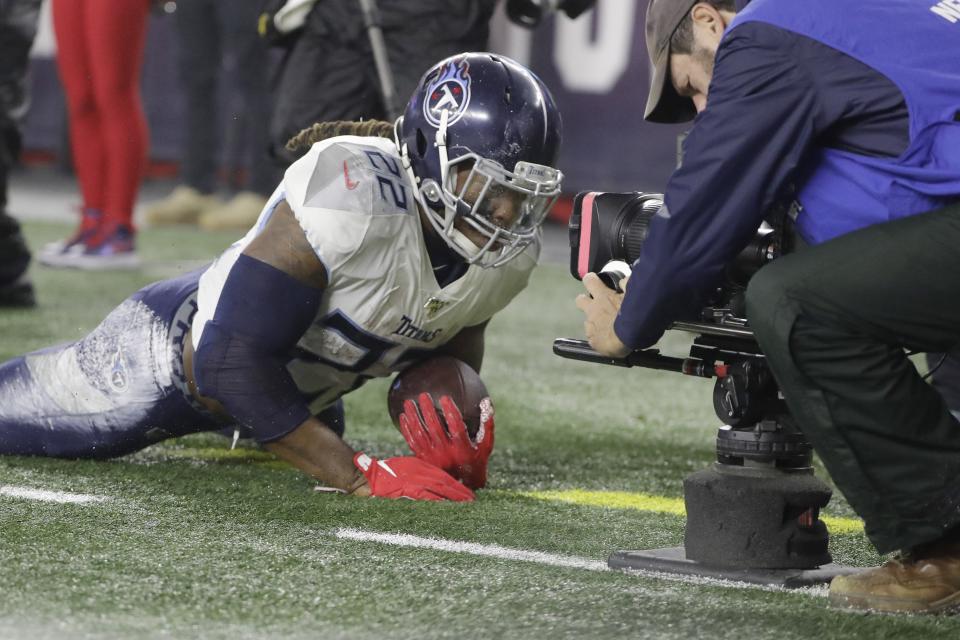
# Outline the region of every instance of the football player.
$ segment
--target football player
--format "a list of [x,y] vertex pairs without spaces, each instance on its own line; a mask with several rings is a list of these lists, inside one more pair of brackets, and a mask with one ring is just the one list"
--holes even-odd
[[[486,322],[525,287],[539,254],[539,228],[560,190],[561,174],[554,166],[561,135],[559,112],[546,86],[526,68],[502,56],[470,52],[441,61],[426,73],[399,120],[378,130],[391,138],[347,134],[316,142],[330,127],[313,127],[294,139],[295,144],[312,143],[308,152],[289,168],[252,229],[204,270],[148,286],[121,303],[89,336],[75,343],[31,353],[0,365],[0,453],[75,458],[105,458],[126,454],[165,439],[238,424],[266,448],[323,484],[349,494],[422,499],[471,500],[472,491],[430,462],[409,456],[380,461],[353,450],[342,439],[344,420],[341,397],[373,377],[387,376],[435,353],[454,355],[480,370]],[[423,455],[432,462],[445,458],[485,468],[490,443],[449,439],[447,455]],[[436,417],[408,409],[406,433],[436,435]],[[444,404],[446,421],[456,423],[456,407]],[[353,128],[363,134],[379,126],[365,123]]]

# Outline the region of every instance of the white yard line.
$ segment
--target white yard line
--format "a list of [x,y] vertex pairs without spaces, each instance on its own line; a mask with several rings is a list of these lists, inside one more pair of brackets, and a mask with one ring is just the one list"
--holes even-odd
[[[542,552],[508,548],[493,544],[482,544],[423,537],[408,534],[386,533],[347,528],[339,528],[332,533],[340,539],[387,544],[415,548],[423,548],[455,553],[462,553],[513,561],[531,562],[545,565],[594,571],[611,571],[606,562],[573,556],[566,556]],[[786,589],[778,586],[748,583],[703,576],[676,574],[644,570],[630,570],[626,573],[688,584],[781,592]],[[815,597],[827,597],[826,585],[785,590],[791,593]]]
[[43,490],[26,487],[22,487],[2,485],[0,488],[0,496],[5,496],[45,502],[50,502],[70,504],[86,504],[102,502],[109,500],[109,497],[74,493]]
[[341,528],[335,531],[336,538],[379,543],[408,547],[432,549],[442,551],[497,558],[506,560],[530,562],[552,566],[600,571],[610,570],[606,562],[571,556],[564,556],[542,552],[513,549],[501,546],[419,537],[415,535],[383,533],[347,528]]

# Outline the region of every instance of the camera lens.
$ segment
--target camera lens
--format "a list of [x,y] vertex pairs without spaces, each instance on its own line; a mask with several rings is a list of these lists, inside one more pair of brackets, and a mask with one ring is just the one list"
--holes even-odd
[[588,272],[599,272],[609,261],[616,260],[631,264],[640,256],[642,247],[647,237],[650,223],[663,204],[661,194],[650,194],[638,192],[616,193],[582,192],[574,199],[574,208],[569,222],[570,244],[570,273],[579,280]]
[[660,198],[648,195],[639,195],[623,206],[618,216],[617,223],[617,232],[613,238],[617,244],[612,252],[614,257],[631,264],[640,256],[643,245],[649,232],[649,226],[653,218],[660,209],[663,203]]

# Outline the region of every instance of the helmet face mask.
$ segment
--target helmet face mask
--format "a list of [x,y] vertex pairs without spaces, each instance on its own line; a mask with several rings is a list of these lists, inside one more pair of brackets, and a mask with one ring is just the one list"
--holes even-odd
[[439,63],[426,73],[396,127],[397,141],[405,167],[415,186],[415,196],[427,218],[446,243],[468,263],[486,267],[500,266],[518,255],[538,237],[540,227],[560,192],[562,173],[552,167],[560,142],[560,116],[546,87],[529,70],[506,58],[484,53],[456,55]]
[[437,196],[442,207],[428,207],[426,214],[432,225],[465,260],[486,267],[500,266],[515,257],[537,238],[539,229],[551,207],[560,193],[560,171],[549,167],[519,161],[515,171],[508,171],[496,162],[469,153],[449,162],[445,183],[442,188],[430,189],[431,194]]

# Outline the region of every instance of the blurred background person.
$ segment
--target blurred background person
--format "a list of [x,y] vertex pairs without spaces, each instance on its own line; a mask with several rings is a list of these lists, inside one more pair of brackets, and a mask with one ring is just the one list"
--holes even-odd
[[48,245],[41,251],[40,262],[51,266],[87,269],[135,268],[140,265],[134,242],[133,207],[146,162],[148,135],[140,94],[139,80],[150,0],[52,0],[53,20],[58,50],[57,62],[67,101],[73,164],[80,184],[82,203],[80,226],[70,238]]
[[[269,88],[270,61],[268,48],[257,33],[258,18],[265,3],[261,0],[179,0],[174,14],[179,48],[179,74],[185,99],[184,138],[180,169],[181,183],[167,196],[146,209],[146,221],[153,226],[172,224],[197,224],[206,229],[235,228],[246,229],[255,221],[279,177],[279,172],[268,154],[268,127],[271,102]],[[221,148],[220,141],[229,125],[242,137],[247,176],[245,185],[225,204],[218,196],[217,172]],[[229,119],[226,123],[218,119],[218,92],[229,86],[236,92],[227,102]]]
[[[357,0],[323,0],[315,4],[307,17],[302,31],[292,43],[279,74],[270,130],[271,150],[280,162],[286,164],[294,159],[283,147],[292,136],[315,122],[368,119],[388,119],[393,115],[384,103],[368,31],[364,21],[362,3]],[[482,51],[488,49],[489,23],[497,0],[423,0],[416,2],[396,0],[377,0],[377,12],[385,43],[396,96],[410,96],[421,76],[435,61],[463,51]]]
[[28,103],[26,84],[29,51],[36,33],[41,0],[0,0],[0,307],[34,306],[35,302],[33,286],[26,275],[31,256],[21,232],[19,223],[6,211],[9,172],[18,159],[21,143],[20,121],[26,110]]

